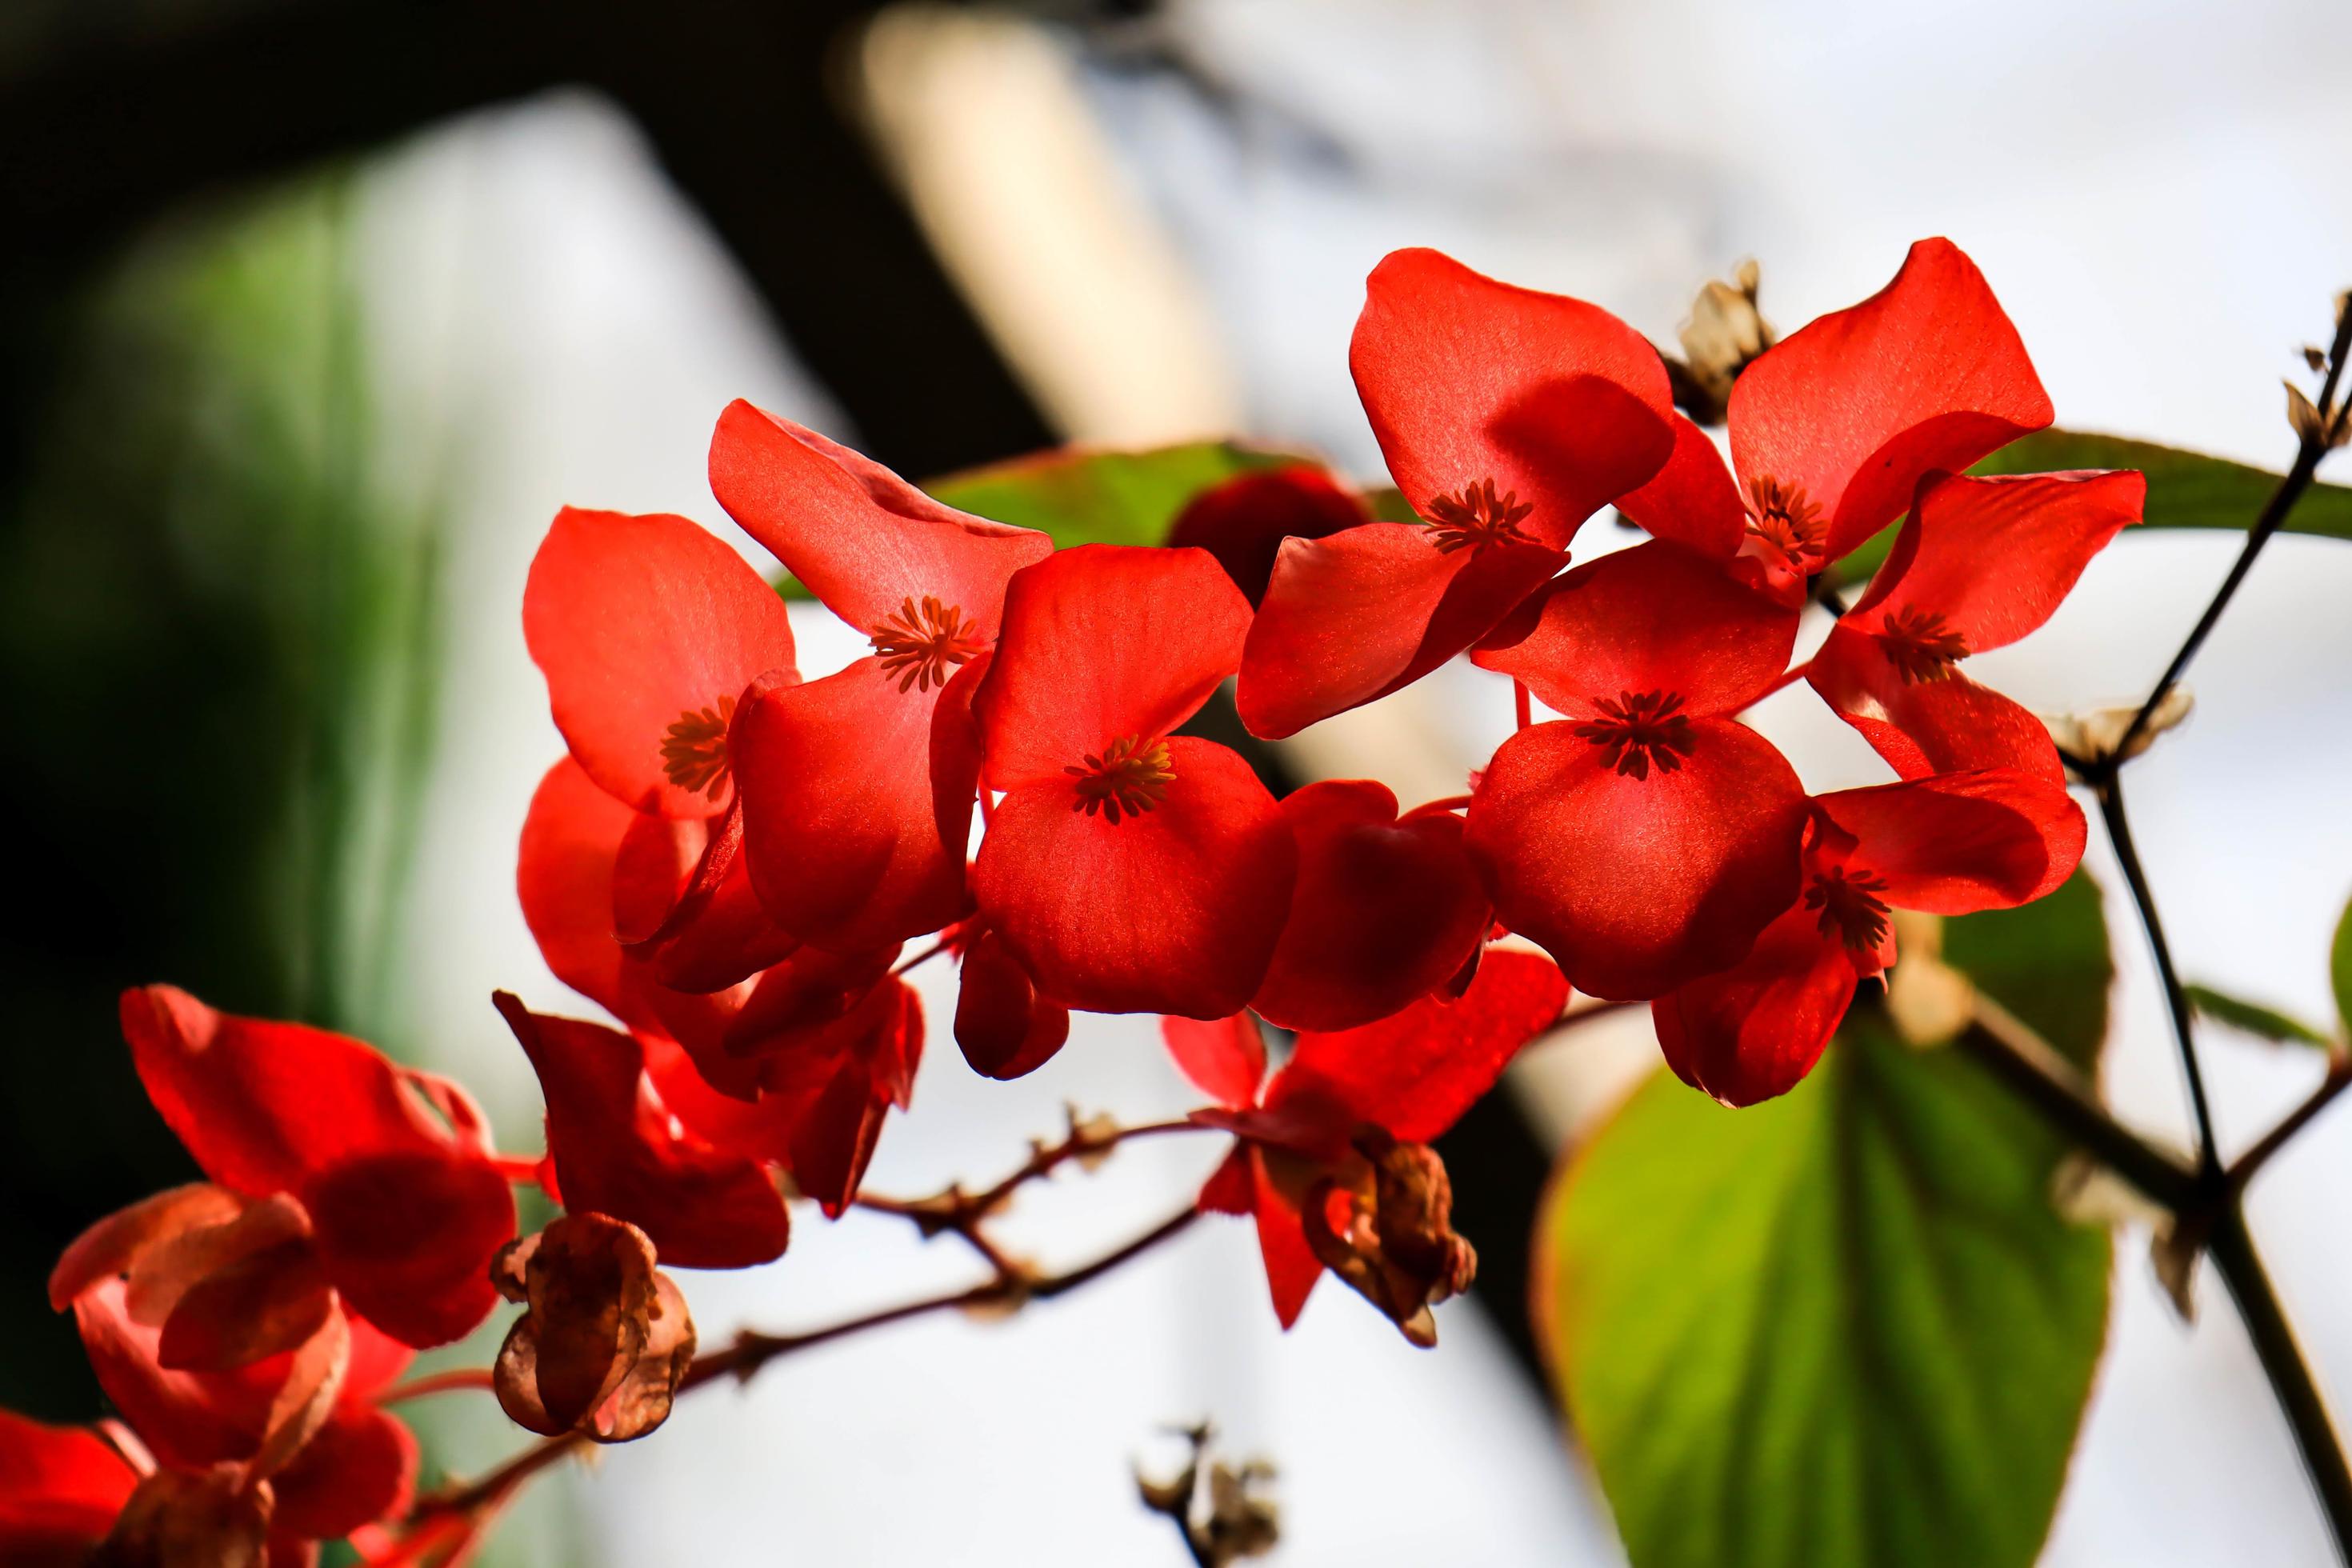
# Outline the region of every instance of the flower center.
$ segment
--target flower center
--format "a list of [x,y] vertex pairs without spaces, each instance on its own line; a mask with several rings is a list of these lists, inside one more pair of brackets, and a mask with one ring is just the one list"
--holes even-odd
[[1885,940],[1890,906],[1879,896],[1887,890],[1889,883],[1867,871],[1839,867],[1816,875],[1804,898],[1805,908],[1820,910],[1818,926],[1822,935],[1840,937],[1849,949],[1863,953],[1874,952]]
[[1459,495],[1441,495],[1429,501],[1425,524],[1439,552],[1451,553],[1465,549],[1481,549],[1500,542],[1534,543],[1517,526],[1533,511],[1532,503],[1519,503],[1514,490],[1498,496],[1492,478],[1465,487]]
[[667,727],[661,749],[665,774],[675,786],[689,793],[700,792],[714,802],[724,791],[730,773],[727,736],[737,701],[732,696],[721,696],[715,706],[686,710]]
[[1681,713],[1684,700],[1677,694],[1654,691],[1638,694],[1624,692],[1616,700],[1602,699],[1595,701],[1601,717],[1576,725],[1573,733],[1604,748],[1603,764],[1637,780],[1645,779],[1654,766],[1662,773],[1676,771],[1696,745],[1690,719]]
[[1948,628],[1941,614],[1906,607],[1886,617],[1875,637],[1885,656],[1906,683],[1935,682],[1950,676],[1954,663],[1969,654],[1963,636]]
[[1748,534],[1771,544],[1795,563],[1819,554],[1825,541],[1826,528],[1819,506],[1810,500],[1801,488],[1784,484],[1769,477],[1751,480],[1746,500]]
[[919,602],[909,596],[896,612],[872,628],[869,640],[875,652],[882,657],[882,672],[887,679],[896,676],[900,692],[945,685],[952,667],[961,666],[986,650],[976,626],[967,621],[959,606],[943,605],[936,596],[925,596]]
[[1076,779],[1073,808],[1092,816],[1099,812],[1114,826],[1125,816],[1139,816],[1160,802],[1174,778],[1170,748],[1165,741],[1144,742],[1139,735],[1114,740],[1098,754],[1086,754],[1084,764],[1066,767],[1064,771]]

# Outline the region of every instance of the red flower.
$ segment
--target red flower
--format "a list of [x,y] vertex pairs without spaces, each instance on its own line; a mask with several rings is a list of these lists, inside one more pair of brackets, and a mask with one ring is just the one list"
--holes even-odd
[[2053,890],[2078,865],[2086,834],[2083,816],[2060,785],[2014,768],[1941,774],[1825,795],[1816,800],[1805,849],[1802,888],[1738,965],[1681,985],[1653,1003],[1653,1018],[1667,1061],[1684,1080],[1732,1106],[1747,1105],[1784,1093],[1810,1070],[1849,1005],[1859,979],[1880,973],[1895,957],[1890,913],[1895,908],[1953,915],[2025,903]]
[[1395,796],[1385,785],[1366,779],[1309,784],[1279,803],[1298,847],[1298,870],[1286,922],[1251,1008],[1269,1022],[1292,1029],[1340,1030],[1385,1018],[1446,984],[1474,960],[1490,922],[1491,905],[1463,845],[1463,819],[1450,811],[1423,807],[1399,819]]
[[1577,990],[1609,998],[1650,998],[1683,981],[1736,963],[1795,890],[1806,797],[1795,774],[1774,747],[1730,717],[1769,689],[1786,666],[1798,614],[1737,583],[1696,552],[1660,540],[1601,557],[1564,575],[1474,656],[1480,665],[1510,673],[1566,719],[1532,725],[1507,741],[1483,773],[1467,815],[1466,846],[1486,874],[1500,921],[1550,952]]
[[1957,471],[2051,421],[2053,411],[2016,332],[1972,262],[1946,239],[1915,243],[1895,279],[1871,300],[1819,319],[1779,343],[1741,372],[1730,394],[1727,420],[1735,479],[1698,427],[1676,415],[1672,458],[1654,479],[1617,500],[1618,510],[1655,535],[1682,542],[1793,605],[1802,602],[1807,580],[1883,529],[1907,508],[1922,477],[1937,470]]
[[1237,475],[1195,495],[1175,520],[1165,542],[1172,547],[1201,547],[1212,553],[1255,607],[1264,601],[1280,548],[1286,538],[1319,539],[1373,521],[1361,499],[1335,481],[1326,470],[1309,464],[1291,464]]
[[1660,357],[1637,332],[1593,305],[1497,283],[1432,250],[1395,251],[1372,272],[1349,355],[1356,384],[1392,476],[1423,523],[1371,523],[1282,544],[1242,662],[1236,703],[1252,732],[1276,738],[1408,685],[1468,647],[1563,565],[1571,536],[1592,511],[1655,476],[1674,447],[1669,384]]
[[1905,777],[1973,768],[2019,766],[2059,783],[2063,773],[2045,728],[2024,708],[1960,675],[1956,666],[1969,656],[2018,640],[2047,621],[2093,557],[2126,525],[2140,521],[2147,482],[2137,471],[2063,473],[2006,478],[1932,477],[1923,484],[1888,561],[1807,668],[1813,688]]
[[0,1560],[33,1568],[81,1563],[106,1536],[140,1478],[117,1449],[89,1429],[48,1426],[0,1410]]
[[1237,753],[1209,742],[1173,734],[1234,668],[1250,618],[1246,602],[1205,551],[1090,545],[1063,552],[1015,575],[1006,598],[1003,641],[972,701],[988,786],[1006,793],[992,815],[972,875],[982,916],[1044,994],[1072,1008],[1223,1016],[1242,1007],[1264,980],[1288,904],[1296,855],[1287,826],[1269,794]]
[[[1255,1019],[1246,1014],[1208,1023],[1166,1017],[1162,1031],[1179,1068],[1220,1109],[1195,1112],[1196,1120],[1234,1131],[1241,1141],[1201,1193],[1204,1211],[1254,1215],[1277,1319],[1288,1328],[1327,1265],[1309,1235],[1308,1210],[1323,1222],[1324,1253],[1353,1261],[1356,1254],[1329,1246],[1351,1231],[1346,1213],[1363,1183],[1381,1172],[1421,1175],[1426,1192],[1428,1162],[1398,1154],[1441,1136],[1494,1082],[1517,1048],[1558,1020],[1569,999],[1569,989],[1556,967],[1535,954],[1502,949],[1488,954],[1459,1002],[1425,999],[1381,1022],[1337,1033],[1301,1032],[1293,1057],[1265,1088],[1265,1046]],[[1349,1279],[1416,1336],[1430,1299],[1401,1299],[1378,1289],[1389,1274],[1373,1266]],[[1448,1237],[1440,1213],[1431,1234],[1414,1238],[1439,1243]],[[1341,1224],[1331,1224],[1326,1205],[1342,1211]]]
[[[548,1089],[558,1184],[573,1189],[560,1147],[570,1142],[583,1169],[614,1161],[581,1192],[606,1192],[606,1178],[637,1194],[607,1212],[642,1226],[675,1262],[782,1246],[782,1226],[726,1156],[788,1165],[801,1189],[836,1214],[854,1194],[886,1110],[906,1102],[923,1034],[913,994],[889,973],[898,943],[843,954],[803,946],[752,974],[698,991],[665,984],[662,952],[621,944],[614,930],[660,919],[701,858],[702,822],[634,814],[594,787],[569,759],[550,770],[534,797],[521,839],[517,881],[526,920],[556,976],[605,1007],[630,1028],[634,1040],[603,1032],[582,1037],[608,1066],[621,1050],[641,1054],[645,1087],[686,1130],[665,1142],[663,1119],[633,1112],[639,1135],[619,1142],[585,1131],[576,1142],[553,1132],[557,1101],[585,1090],[586,1058],[565,1052],[539,1062]],[[666,1181],[687,1179],[719,1179],[763,1218],[724,1239]],[[563,1121],[584,1131],[622,1113],[618,1102],[600,1098],[604,1109]],[[711,929],[723,909],[688,927],[687,939]],[[544,1020],[572,1031],[594,1026]]]
[[744,783],[746,851],[761,901],[785,928],[824,946],[847,949],[898,941],[944,927],[966,912],[965,853],[972,800],[969,784],[935,801],[930,760],[932,715],[952,677],[992,647],[1001,626],[1007,580],[1053,550],[1045,534],[983,521],[940,504],[878,465],[810,431],[739,401],[722,414],[710,447],[710,481],[720,504],[832,610],[871,638],[874,653],[833,676],[802,685],[788,672],[762,680],[748,694],[730,737]]

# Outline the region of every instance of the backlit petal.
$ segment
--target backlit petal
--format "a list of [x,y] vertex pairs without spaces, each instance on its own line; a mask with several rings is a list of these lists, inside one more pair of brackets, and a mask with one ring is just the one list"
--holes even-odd
[[1822,931],[1817,913],[1799,904],[1769,926],[1745,961],[1727,970],[1686,982],[1652,1003],[1653,1022],[1667,1062],[1684,1081],[1730,1106],[1748,1106],[1784,1093],[1809,1073],[1846,1010],[1858,983],[1855,965],[1841,941]]

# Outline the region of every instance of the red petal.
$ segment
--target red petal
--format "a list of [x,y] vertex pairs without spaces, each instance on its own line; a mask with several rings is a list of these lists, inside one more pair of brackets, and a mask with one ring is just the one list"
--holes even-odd
[[261,1436],[274,1398],[289,1379],[293,1356],[282,1354],[226,1372],[171,1371],[159,1364],[160,1329],[133,1322],[125,1307],[123,1281],[110,1278],[74,1300],[76,1321],[91,1369],[109,1401],[163,1465],[198,1471],[218,1462],[247,1458]]
[[1827,558],[1840,558],[1906,510],[1921,476],[1937,468],[1958,472],[2019,437],[2049,425],[2053,412],[2016,332],[1973,263],[1947,239],[1915,243],[1898,274],[1884,290],[1853,308],[1821,318],[1772,348],[1740,374],[1730,395],[1728,418],[1734,465],[1743,481],[1769,479],[1800,489],[1828,521]]
[[1675,448],[1664,468],[1638,489],[1615,499],[1616,510],[1656,538],[1678,542],[1711,559],[1727,561],[1738,552],[1746,533],[1746,511],[1737,484],[1718,450],[1703,429],[1677,412],[1671,416],[1675,433]]
[[992,784],[1002,789],[1064,777],[1064,771],[1124,736],[1149,741],[1166,736],[1195,712],[1238,664],[1251,616],[1247,602],[1206,552],[1088,544],[1062,552],[1016,575],[1006,595],[1003,631],[992,668],[973,700]]
[[124,992],[120,1007],[122,1027],[144,1087],[159,1111],[206,1173],[225,1186],[256,1196],[299,1189],[314,1176],[361,1154],[410,1152],[441,1154],[450,1142],[391,1063],[367,1045],[342,1036],[294,1024],[246,1019],[218,1013],[173,986],[151,986]]
[[507,1178],[487,1160],[439,1151],[416,1151],[353,1158],[320,1175],[300,1194],[312,1217],[321,1260],[347,1305],[394,1339],[421,1349],[450,1342],[470,1331],[487,1318],[498,1300],[488,1277],[491,1258],[515,1235],[516,1211]]
[[961,985],[954,1020],[954,1035],[969,1064],[982,1076],[1002,1080],[1021,1078],[1050,1059],[1066,1042],[1070,1023],[1067,1009],[1038,994],[1033,978],[1007,953],[994,931],[983,931],[965,950],[961,963]]
[[1811,1070],[1851,1002],[1857,983],[1855,966],[1842,942],[1822,932],[1818,914],[1799,905],[1787,910],[1766,930],[1747,959],[1730,969],[1686,983],[1652,1003],[1653,1020],[1666,1060],[1684,1081],[1729,1105],[1745,1107],[1786,1092]]
[[1244,1011],[1225,1018],[1207,1021],[1174,1016],[1160,1019],[1161,1036],[1176,1065],[1189,1081],[1219,1106],[1239,1109],[1255,1106],[1267,1061],[1264,1036],[1255,1018]]
[[52,1426],[0,1409],[0,1550],[36,1541],[37,1531],[52,1531],[59,1540],[86,1536],[90,1543],[104,1536],[138,1479],[116,1449],[88,1428]]
[[778,922],[805,940],[838,949],[871,946],[936,931],[964,910],[964,844],[943,845],[932,790],[929,763],[933,713],[940,688],[902,691],[879,658],[868,658],[807,685],[761,680],[745,694],[731,733],[744,806],[745,853],[761,901]]
[[1691,726],[1692,748],[1676,770],[1632,778],[1603,764],[1604,747],[1579,737],[1568,723],[1540,723],[1506,742],[1486,769],[1467,816],[1465,843],[1487,876],[1500,921],[1549,951],[1577,990],[1609,999],[1644,999],[1741,960],[1763,928],[1795,899],[1807,803],[1796,776],[1770,742],[1728,720],[1699,720]]
[[856,1196],[888,1109],[907,1104],[924,1039],[924,1016],[911,988],[895,979],[873,990],[861,1006],[818,1039],[779,1056],[771,1065],[768,1094],[790,1108],[791,1169],[797,1190],[818,1202],[828,1217],[837,1217]]
[[933,712],[929,745],[929,771],[934,822],[940,843],[961,860],[968,854],[971,823],[982,767],[982,734],[972,703],[993,659],[992,652],[982,654],[959,671],[940,692]]
[[1785,671],[1801,614],[1734,581],[1716,564],[1675,543],[1654,542],[1601,557],[1570,572],[1548,590],[1528,632],[1512,642],[1502,641],[1520,622],[1473,655],[1475,663],[1518,679],[1549,707],[1577,719],[1593,716],[1596,702],[1656,691],[1677,696],[1689,718],[1737,711],[1761,695]]
[[626,805],[671,816],[703,816],[726,802],[723,774],[701,791],[681,788],[666,775],[663,747],[670,726],[683,718],[731,702],[752,679],[770,671],[793,671],[796,654],[785,605],[756,572],[723,542],[684,518],[567,510],[559,514],[533,562],[524,596],[524,630],[531,656],[546,677],[555,721],[572,753],[598,784]]
[[1427,1142],[1442,1135],[1489,1089],[1517,1049],[1558,1021],[1569,1001],[1569,987],[1557,966],[1537,954],[1499,948],[1486,954],[1467,994],[1456,1003],[1426,997],[1403,1012],[1364,1026],[1334,1033],[1302,1032],[1295,1053],[1267,1089],[1267,1111],[1315,1118],[1352,1131],[1352,1123],[1370,1121],[1402,1142]]
[[1238,712],[1252,733],[1274,740],[1407,686],[1475,642],[1565,563],[1563,552],[1539,545],[1508,543],[1449,552],[1438,550],[1428,530],[1413,524],[1375,523],[1316,541],[1295,540],[1283,544],[1269,588],[1244,645],[1236,691]]
[[47,1295],[53,1310],[64,1311],[76,1297],[103,1278],[129,1271],[142,1252],[190,1231],[226,1226],[236,1219],[246,1205],[236,1195],[210,1184],[197,1183],[166,1190],[95,1222],[69,1245],[50,1274]]
[[1153,1012],[1213,1019],[1239,1011],[1261,984],[1286,913],[1296,856],[1287,825],[1266,790],[1238,754],[1207,741],[1180,737],[1168,742],[1174,777],[1158,805],[1121,820],[1083,812],[1071,779],[1046,779],[1013,791],[997,807],[973,873],[981,909],[1044,992],[1071,1007],[1103,1012]]
[[549,1149],[569,1208],[603,1214],[635,1224],[651,1238],[665,1263],[684,1267],[740,1268],[782,1255],[789,1237],[789,1217],[778,1187],[756,1161],[712,1148],[687,1134],[650,1089],[642,1047],[628,1036],[593,1024],[533,1015],[510,994],[499,993],[497,1004],[531,1061],[546,1099]]
[[1171,546],[1207,549],[1254,606],[1264,599],[1277,553],[1285,538],[1319,539],[1372,521],[1361,500],[1318,466],[1296,464],[1237,475],[1196,495],[1178,516],[1165,542]]
[[1229,1155],[1213,1171],[1195,1201],[1199,1212],[1240,1215],[1255,1214],[1254,1150],[1246,1143],[1236,1143]]
[[625,984],[625,951],[614,939],[615,865],[618,847],[639,816],[596,786],[573,758],[567,757],[546,773],[532,798],[520,843],[517,882],[523,916],[551,971],[564,983],[620,1016],[640,1022],[651,1018],[641,1005],[629,1001]]
[[2042,896],[2064,881],[2079,862],[2087,833],[2082,812],[2061,784],[2014,769],[1938,774],[1818,797],[1818,807],[1858,842],[1850,858],[1889,884],[1883,897],[1894,906],[1947,915],[2011,907]]
[[282,1238],[227,1260],[188,1284],[163,1321],[157,1353],[162,1365],[177,1370],[222,1371],[253,1363],[299,1345],[316,1332],[335,1310],[335,1298],[304,1234]]
[[384,1413],[362,1407],[339,1410],[311,1437],[288,1467],[271,1478],[277,1501],[270,1526],[274,1534],[312,1540],[340,1540],[360,1528],[405,1510],[411,1497],[419,1458],[418,1441],[404,1424]]
[[2023,707],[1954,671],[1927,682],[1905,679],[1869,634],[1840,625],[1808,666],[1808,682],[1901,775],[1913,778],[1941,772],[2012,768],[2056,784],[2063,784],[2063,769],[2047,729]]
[[1996,478],[1947,477],[1923,487],[1887,563],[1843,622],[1857,631],[1878,633],[1892,616],[1933,614],[1973,654],[2015,642],[2047,621],[2094,557],[2126,525],[2141,520],[2146,478],[2137,471],[2078,471]]
[[1045,534],[982,520],[939,503],[881,466],[804,427],[738,400],[724,410],[714,434],[709,463],[712,490],[728,512],[835,613],[864,633],[898,613],[906,599],[931,596],[960,609],[984,639],[995,634],[1006,583],[1014,572],[1048,555],[1054,547]]
[[1430,249],[1403,249],[1385,257],[1368,279],[1367,302],[1350,342],[1350,370],[1390,470],[1416,512],[1428,518],[1432,500],[1489,480],[1534,508],[1521,529],[1547,545],[1564,550],[1579,525],[1601,506],[1644,483],[1664,465],[1674,446],[1669,384],[1662,362],[1648,342],[1615,317],[1587,302],[1501,284]]
[[1253,1007],[1268,1021],[1291,1029],[1346,1029],[1387,1016],[1444,984],[1477,949],[1491,915],[1483,885],[1462,847],[1462,821],[1451,813],[1419,814],[1399,822],[1394,795],[1381,784],[1359,780],[1314,783],[1280,803],[1298,848],[1298,871],[1286,923]]
[[[1307,1240],[1297,1194],[1285,1191],[1269,1167],[1277,1161],[1295,1165],[1282,1155],[1254,1147],[1249,1151],[1255,1185],[1254,1213],[1272,1302],[1280,1326],[1286,1331],[1294,1325],[1324,1268]],[[1303,1187],[1313,1175],[1302,1170],[1294,1184]]]

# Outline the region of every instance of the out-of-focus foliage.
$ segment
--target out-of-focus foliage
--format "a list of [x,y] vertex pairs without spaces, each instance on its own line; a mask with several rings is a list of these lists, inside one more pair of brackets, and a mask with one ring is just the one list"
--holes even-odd
[[2306,1023],[2271,1007],[2200,984],[2189,984],[2183,987],[2196,1013],[2240,1032],[2272,1043],[2328,1047],[2327,1037]]
[[2331,947],[2330,973],[2333,993],[2338,1011],[2339,1020],[2347,1031],[2352,1031],[2352,906],[2347,906],[2336,931]]
[[[2031,1563],[2053,1513],[2105,1332],[2109,1244],[2105,1235],[2060,1219],[2050,1189],[2063,1148],[2042,1122],[1961,1053],[1901,1045],[1874,1002],[1859,1003],[1814,1074],[1781,1100],[1732,1113],[1661,1072],[1577,1155],[1555,1184],[1539,1226],[1538,1316],[1560,1397],[1594,1460],[1633,1563],[1643,1568]],[[2112,972],[2096,889],[2081,875],[2040,905],[1946,921],[1944,956],[2086,1068],[2096,1059]]]

